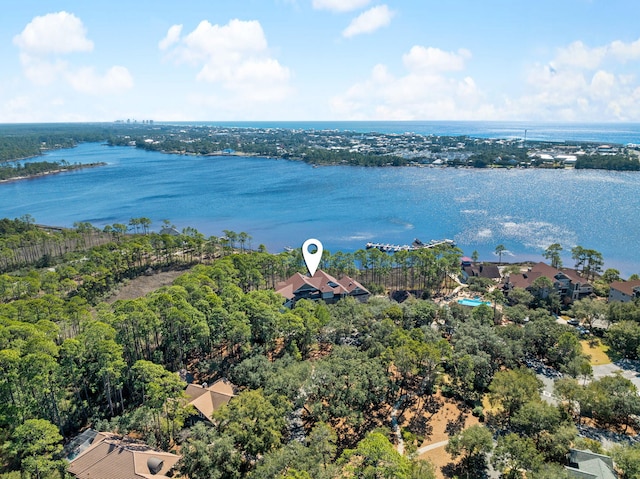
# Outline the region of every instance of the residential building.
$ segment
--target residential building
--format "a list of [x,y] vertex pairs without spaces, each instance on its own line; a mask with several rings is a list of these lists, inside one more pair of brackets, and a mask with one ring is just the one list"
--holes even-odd
[[475,277],[486,278],[491,279],[497,281],[501,279],[500,271],[497,265],[491,264],[478,264],[476,263],[466,264],[463,262],[461,269],[461,275],[464,282],[467,282],[469,278]]
[[366,301],[370,295],[369,291],[357,281],[345,275],[339,280],[321,270],[317,270],[312,277],[305,276],[299,273],[296,273],[285,281],[280,283],[276,287],[276,293],[281,295],[286,299],[285,306],[290,308],[294,307],[295,303],[300,299],[321,300],[330,303],[334,303],[347,296],[351,296],[361,301]]
[[570,465],[565,467],[572,477],[580,479],[617,479],[612,459],[608,456],[594,453],[588,450],[584,450],[570,449],[569,458]]
[[156,450],[143,443],[114,434],[89,430],[90,434],[85,431],[84,436],[68,458],[70,462],[68,472],[78,479],[166,479],[172,475],[172,470],[181,456],[174,454]]
[[[557,269],[550,266],[545,263],[541,262],[533,266],[528,271],[521,273],[508,275],[504,280],[503,287],[506,292],[516,287],[528,290],[531,290],[535,280],[541,277],[545,277],[550,280],[553,285],[553,289],[559,294],[561,300],[567,304],[589,295],[593,292],[593,286],[585,279],[581,277],[577,271],[569,268]],[[548,296],[552,291],[543,290],[540,293],[543,298]]]
[[634,280],[630,281],[615,281],[610,284],[609,302],[615,301],[622,302],[629,302],[637,298],[640,298],[640,280]]
[[236,387],[226,379],[220,379],[210,386],[205,383],[201,385],[195,384],[189,384],[186,389],[185,393],[189,399],[189,404],[193,406],[198,412],[199,417],[213,423],[213,413],[222,406],[227,404],[235,395]]

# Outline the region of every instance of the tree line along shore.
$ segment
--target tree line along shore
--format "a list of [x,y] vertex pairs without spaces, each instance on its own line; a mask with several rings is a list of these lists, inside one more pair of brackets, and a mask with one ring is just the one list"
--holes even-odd
[[490,168],[553,168],[600,169],[630,171],[640,171],[640,156],[634,145],[606,145],[582,142],[546,142],[518,139],[489,139],[464,136],[443,136],[414,134],[359,133],[349,131],[266,128],[216,127],[139,123],[104,123],[100,124],[0,125],[0,162],[38,156],[49,150],[72,147],[81,142],[104,142],[113,146],[127,146],[173,154],[204,155],[248,155],[302,161],[315,165],[392,166],[421,166]]
[[[84,428],[128,436],[180,456],[174,474],[192,478],[393,478],[484,477],[490,467],[504,477],[565,478],[569,448],[613,455],[620,477],[633,477],[640,468],[640,447],[632,444],[639,430],[640,397],[634,383],[619,375],[594,378],[589,348],[608,352],[612,359],[635,358],[640,354],[640,303],[607,303],[596,295],[561,309],[553,294],[515,289],[506,295],[484,280],[470,281],[469,290],[492,303],[471,308],[435,300],[449,295],[460,285],[451,278],[459,272],[461,253],[456,247],[435,248],[397,256],[370,249],[352,254],[327,252],[320,267],[336,277],[346,273],[377,294],[364,303],[348,297],[334,304],[301,300],[290,310],[273,288],[281,280],[306,270],[299,250],[271,255],[247,233],[224,230],[220,236],[206,238],[193,227],[177,232],[167,221],[160,233],[153,232],[148,218],[134,218],[99,230],[86,222],[67,229],[38,226],[29,216],[0,220],[0,441],[0,478],[67,478],[64,446]],[[226,378],[237,387],[235,396],[205,421],[199,419],[185,397],[186,375],[203,384]],[[165,269],[185,270],[173,282],[134,299],[107,301],[124,284]],[[438,470],[419,451],[433,437],[437,413],[447,407],[457,412],[446,421],[447,446],[438,451],[448,459]],[[555,316],[558,312],[589,322],[593,316],[612,325],[606,330],[593,329],[587,337]],[[604,282],[616,279],[612,272],[597,274],[598,253],[590,249],[575,250],[576,261],[595,258],[587,274]],[[539,371],[555,379],[555,403],[546,402]],[[399,303],[389,297],[396,290],[413,291]],[[558,246],[545,251],[546,258],[557,262]],[[617,445],[597,440],[598,435],[616,438]]]

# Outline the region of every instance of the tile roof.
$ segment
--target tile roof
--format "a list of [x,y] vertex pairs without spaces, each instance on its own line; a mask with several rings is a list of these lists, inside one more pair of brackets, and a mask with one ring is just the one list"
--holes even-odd
[[[145,444],[141,443],[109,433],[100,433],[91,446],[69,463],[68,471],[79,479],[164,479],[181,457],[177,455],[155,450]],[[155,464],[160,468],[154,473],[152,469]]]
[[589,283],[582,277],[581,277],[576,270],[570,269],[565,269],[559,270],[543,262],[539,262],[530,268],[528,272],[509,275],[509,282],[515,287],[519,287],[525,289],[531,286],[536,279],[543,276],[556,283],[560,280],[567,279],[571,281],[571,283],[585,285]]
[[289,300],[295,298],[297,294],[307,291],[316,291],[324,294],[331,293],[335,296],[340,296],[352,294],[369,294],[369,291],[357,281],[345,275],[339,280],[322,270],[317,270],[312,277],[305,276],[297,272],[285,281],[279,283],[276,287],[276,292]]
[[204,385],[190,384],[186,388],[185,393],[190,400],[189,404],[193,405],[200,413],[210,421],[213,422],[213,413],[223,405],[227,404],[234,396],[235,386],[226,379],[220,379],[210,386],[205,387]]

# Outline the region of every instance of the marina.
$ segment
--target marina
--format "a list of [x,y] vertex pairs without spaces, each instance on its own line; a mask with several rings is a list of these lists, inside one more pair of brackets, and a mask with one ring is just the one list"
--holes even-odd
[[424,243],[416,238],[411,245],[401,245],[385,243],[378,243],[368,242],[365,247],[368,249],[377,249],[384,252],[393,252],[393,253],[401,251],[414,251],[422,249],[428,249],[446,245],[444,246],[456,247],[456,242],[450,239],[432,240],[427,243]]

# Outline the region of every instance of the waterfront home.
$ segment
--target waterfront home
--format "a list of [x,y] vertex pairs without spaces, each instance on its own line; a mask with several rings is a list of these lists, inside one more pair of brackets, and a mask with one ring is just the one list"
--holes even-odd
[[630,281],[615,281],[610,284],[610,289],[608,301],[610,302],[614,301],[621,302],[629,302],[637,298],[640,298],[640,280],[634,280]]
[[179,236],[180,232],[173,226],[167,226],[165,227],[164,227],[160,230],[159,235]]
[[[511,274],[505,277],[503,281],[503,288],[507,294],[512,289],[516,287],[531,291],[535,280],[541,277],[545,277],[550,280],[553,285],[553,290],[557,292],[563,302],[568,304],[576,300],[580,299],[593,293],[593,286],[585,279],[581,277],[577,271],[569,268],[557,269],[550,266],[545,263],[541,262],[533,266],[526,272],[515,274]],[[545,299],[552,291],[543,290],[538,293]]]
[[296,273],[286,280],[276,285],[276,293],[281,295],[286,299],[285,306],[289,308],[294,307],[296,302],[301,299],[317,300],[321,300],[328,303],[334,303],[347,296],[351,296],[361,301],[366,301],[370,295],[369,291],[357,281],[345,275],[339,280],[321,270],[317,270],[313,276],[311,277]]
[[111,433],[88,430],[83,433],[85,437],[78,454],[68,460],[71,460],[67,471],[77,479],[148,479],[154,478],[161,479],[167,479],[173,475],[173,468],[182,456],[157,450],[143,443]]
[[498,282],[501,278],[500,270],[497,265],[489,264],[475,264],[477,263],[465,264],[463,257],[463,259],[461,270],[461,275],[463,282],[467,282],[469,278],[473,277],[488,278]]

